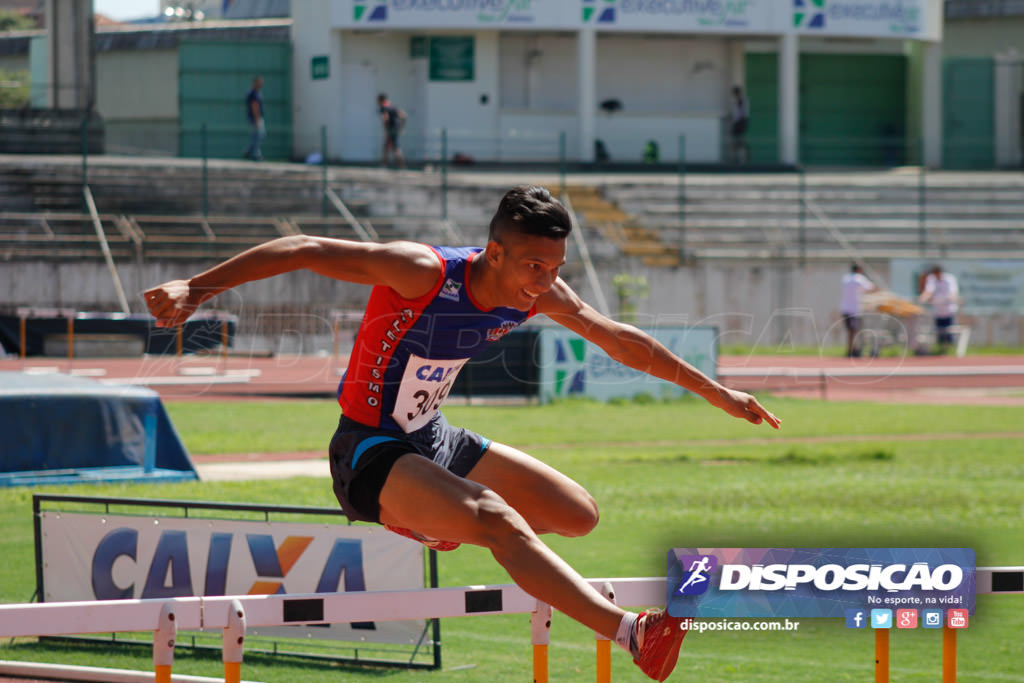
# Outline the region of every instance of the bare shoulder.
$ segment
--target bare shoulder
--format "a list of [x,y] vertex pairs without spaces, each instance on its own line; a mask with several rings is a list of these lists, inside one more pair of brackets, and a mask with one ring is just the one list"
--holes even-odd
[[374,244],[380,253],[404,261],[409,267],[421,267],[436,270],[439,266],[440,262],[435,251],[425,244],[411,241],[401,240],[397,241]]
[[387,284],[407,298],[417,298],[426,294],[432,289],[442,272],[443,266],[436,252],[425,244],[408,241],[397,241],[377,244],[372,248],[368,265],[375,268],[380,268],[387,273]]
[[318,254],[307,265],[320,274],[338,279],[365,284],[390,286],[405,298],[417,298],[428,293],[436,283],[442,271],[442,264],[433,250],[426,245],[407,241],[399,241],[382,243],[360,242],[315,238],[319,247]]
[[538,313],[544,313],[554,322],[561,325],[593,342],[603,346],[613,340],[621,326],[604,315],[588,304],[566,283],[559,278],[548,292],[538,299],[536,307]]
[[550,289],[537,300],[536,307],[537,312],[551,316],[558,315],[571,315],[580,313],[584,306],[582,299],[577,294],[560,276],[553,284]]

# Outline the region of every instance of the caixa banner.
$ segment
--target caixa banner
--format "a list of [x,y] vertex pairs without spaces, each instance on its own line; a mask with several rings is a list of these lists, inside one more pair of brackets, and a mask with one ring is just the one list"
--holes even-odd
[[[45,602],[199,596],[320,593],[420,588],[424,586],[423,546],[377,527],[266,521],[107,515],[45,511],[39,513],[43,598]],[[425,626],[423,622],[365,622],[250,630],[251,635],[284,638],[308,638],[407,645],[421,642]]]
[[976,585],[976,558],[973,550],[964,548],[832,548],[810,549],[778,548],[675,548],[668,552],[667,592],[668,611],[673,617],[726,618],[845,617],[848,610],[905,608],[916,609],[964,609],[974,613]]

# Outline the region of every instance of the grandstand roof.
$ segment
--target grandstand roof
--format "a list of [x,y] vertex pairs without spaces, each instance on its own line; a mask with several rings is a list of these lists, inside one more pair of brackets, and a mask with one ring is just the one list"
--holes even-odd
[[945,18],[950,19],[991,18],[1013,16],[1024,16],[1024,0],[946,0],[945,7]]
[[[291,19],[264,19],[155,24],[118,24],[97,26],[95,34],[95,48],[98,52],[109,51],[134,50],[173,49],[183,40],[215,40],[232,41],[247,40],[284,41],[290,39]],[[27,54],[31,38],[45,35],[45,30],[0,33],[0,56]]]

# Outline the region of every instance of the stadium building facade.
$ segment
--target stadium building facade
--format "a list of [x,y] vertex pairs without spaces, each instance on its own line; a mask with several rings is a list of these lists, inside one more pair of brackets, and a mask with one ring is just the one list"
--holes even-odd
[[[446,151],[480,160],[511,161],[564,158],[576,162],[641,162],[654,149],[659,162],[730,162],[735,151],[729,128],[732,88],[740,85],[749,96],[750,122],[744,153],[749,161],[769,164],[890,165],[906,162],[942,165],[942,50],[943,3],[937,0],[407,0],[312,0],[292,5],[294,123],[296,131],[327,129],[329,156],[352,161],[376,160],[382,135],[375,107],[375,94],[385,92],[410,115],[403,142],[409,158],[439,158],[442,130],[446,131]],[[297,157],[316,150],[317,140],[296,138]]]

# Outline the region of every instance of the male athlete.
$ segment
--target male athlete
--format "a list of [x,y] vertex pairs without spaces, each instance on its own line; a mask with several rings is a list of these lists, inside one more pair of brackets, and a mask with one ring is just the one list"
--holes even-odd
[[595,499],[578,483],[527,454],[449,424],[438,410],[462,365],[477,352],[539,312],[603,348],[613,359],[696,393],[733,416],[777,428],[780,421],[750,395],[725,388],[676,356],[640,329],[608,319],[583,302],[557,274],[565,259],[570,220],[565,208],[543,188],[522,186],[511,189],[499,203],[485,248],[444,248],[408,242],[366,243],[302,235],[283,237],[253,248],[190,279],[171,281],[145,292],[146,303],[162,328],[182,324],[205,300],[243,283],[301,269],[342,280],[374,286],[338,396],[343,413],[329,450],[336,497],[350,518],[378,523],[442,551],[464,542],[486,547],[522,589],[622,646],[649,677],[663,681],[674,668],[685,629],[662,609],[627,613],[605,598],[540,540],[538,533],[584,536],[598,523]]

